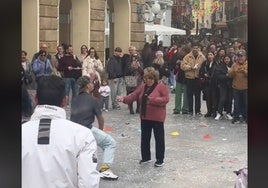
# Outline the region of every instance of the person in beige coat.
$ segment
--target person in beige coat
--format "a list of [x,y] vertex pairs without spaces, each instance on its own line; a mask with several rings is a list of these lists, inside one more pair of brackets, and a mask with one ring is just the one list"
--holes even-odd
[[201,109],[201,87],[199,77],[199,71],[201,66],[206,59],[205,57],[199,49],[199,45],[195,43],[196,44],[192,44],[192,51],[184,57],[181,63],[181,68],[185,73],[187,92],[188,103],[189,113],[191,115],[193,115],[193,97],[195,97],[195,114],[198,115],[202,116],[200,109]]
[[99,82],[100,83],[101,83],[101,79],[100,74],[103,70],[103,66],[97,54],[96,50],[92,47],[91,47],[88,52],[90,54],[84,59],[83,63],[82,68],[83,66],[82,73],[83,77],[85,75],[90,77],[90,73],[95,73],[98,78]]

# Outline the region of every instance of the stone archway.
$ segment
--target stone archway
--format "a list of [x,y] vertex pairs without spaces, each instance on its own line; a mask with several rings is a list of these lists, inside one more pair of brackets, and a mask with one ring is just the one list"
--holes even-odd
[[22,36],[22,47],[21,45],[22,50],[25,50],[28,54],[28,58],[30,61],[34,53],[36,53],[39,49],[39,12],[37,8],[38,6],[39,8],[38,1],[34,0],[23,0],[22,3],[22,27],[21,32]]
[[[90,26],[89,28],[90,22],[90,0],[60,0],[59,3],[59,15],[63,22],[59,22],[59,42],[63,42],[65,41],[60,41],[62,40],[66,40],[65,42],[68,43],[73,45],[74,53],[75,54],[80,54],[80,47],[84,44],[88,46],[89,45],[90,37]],[[60,31],[64,32],[66,33],[61,33]]]
[[90,42],[90,0],[72,0],[71,19],[71,44],[73,45],[74,49],[74,54],[80,54],[80,49],[81,45],[85,44],[88,46]]
[[131,27],[130,22],[131,24],[131,8],[129,0],[122,1],[114,0],[108,0],[107,2],[110,9],[110,37],[109,44],[110,42],[110,54],[112,55],[116,46],[117,47],[118,46],[122,48],[123,52],[128,52],[128,48],[130,45],[130,41],[131,37],[130,35]]

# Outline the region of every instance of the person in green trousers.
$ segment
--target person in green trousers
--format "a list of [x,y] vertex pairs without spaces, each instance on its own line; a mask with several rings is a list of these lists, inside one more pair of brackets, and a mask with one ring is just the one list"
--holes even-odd
[[187,90],[185,80],[185,75],[183,70],[181,70],[180,65],[181,62],[185,55],[189,53],[191,49],[189,47],[185,46],[179,51],[178,60],[176,61],[175,70],[174,72],[176,76],[176,80],[175,97],[175,107],[173,110],[173,114],[180,114],[180,113],[184,114],[188,114],[188,107]]

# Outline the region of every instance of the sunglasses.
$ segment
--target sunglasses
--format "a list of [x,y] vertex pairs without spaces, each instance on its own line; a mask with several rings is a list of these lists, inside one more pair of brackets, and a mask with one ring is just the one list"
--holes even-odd
[[45,57],[47,55],[42,55],[44,54],[40,55],[41,57]]

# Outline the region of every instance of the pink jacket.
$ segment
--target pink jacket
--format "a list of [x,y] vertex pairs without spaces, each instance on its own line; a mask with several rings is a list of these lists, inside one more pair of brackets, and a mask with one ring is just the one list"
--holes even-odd
[[[164,122],[166,117],[166,105],[169,101],[169,94],[167,89],[165,85],[161,82],[159,82],[155,88],[149,96],[148,96],[146,109],[146,113],[145,117],[140,114],[140,118],[143,120],[150,120],[155,121]],[[124,103],[128,104],[136,100],[142,101],[141,100],[142,96],[144,92],[144,90],[145,84],[142,84],[133,92],[127,96],[125,96],[123,101]],[[141,108],[140,111],[141,113]]]

